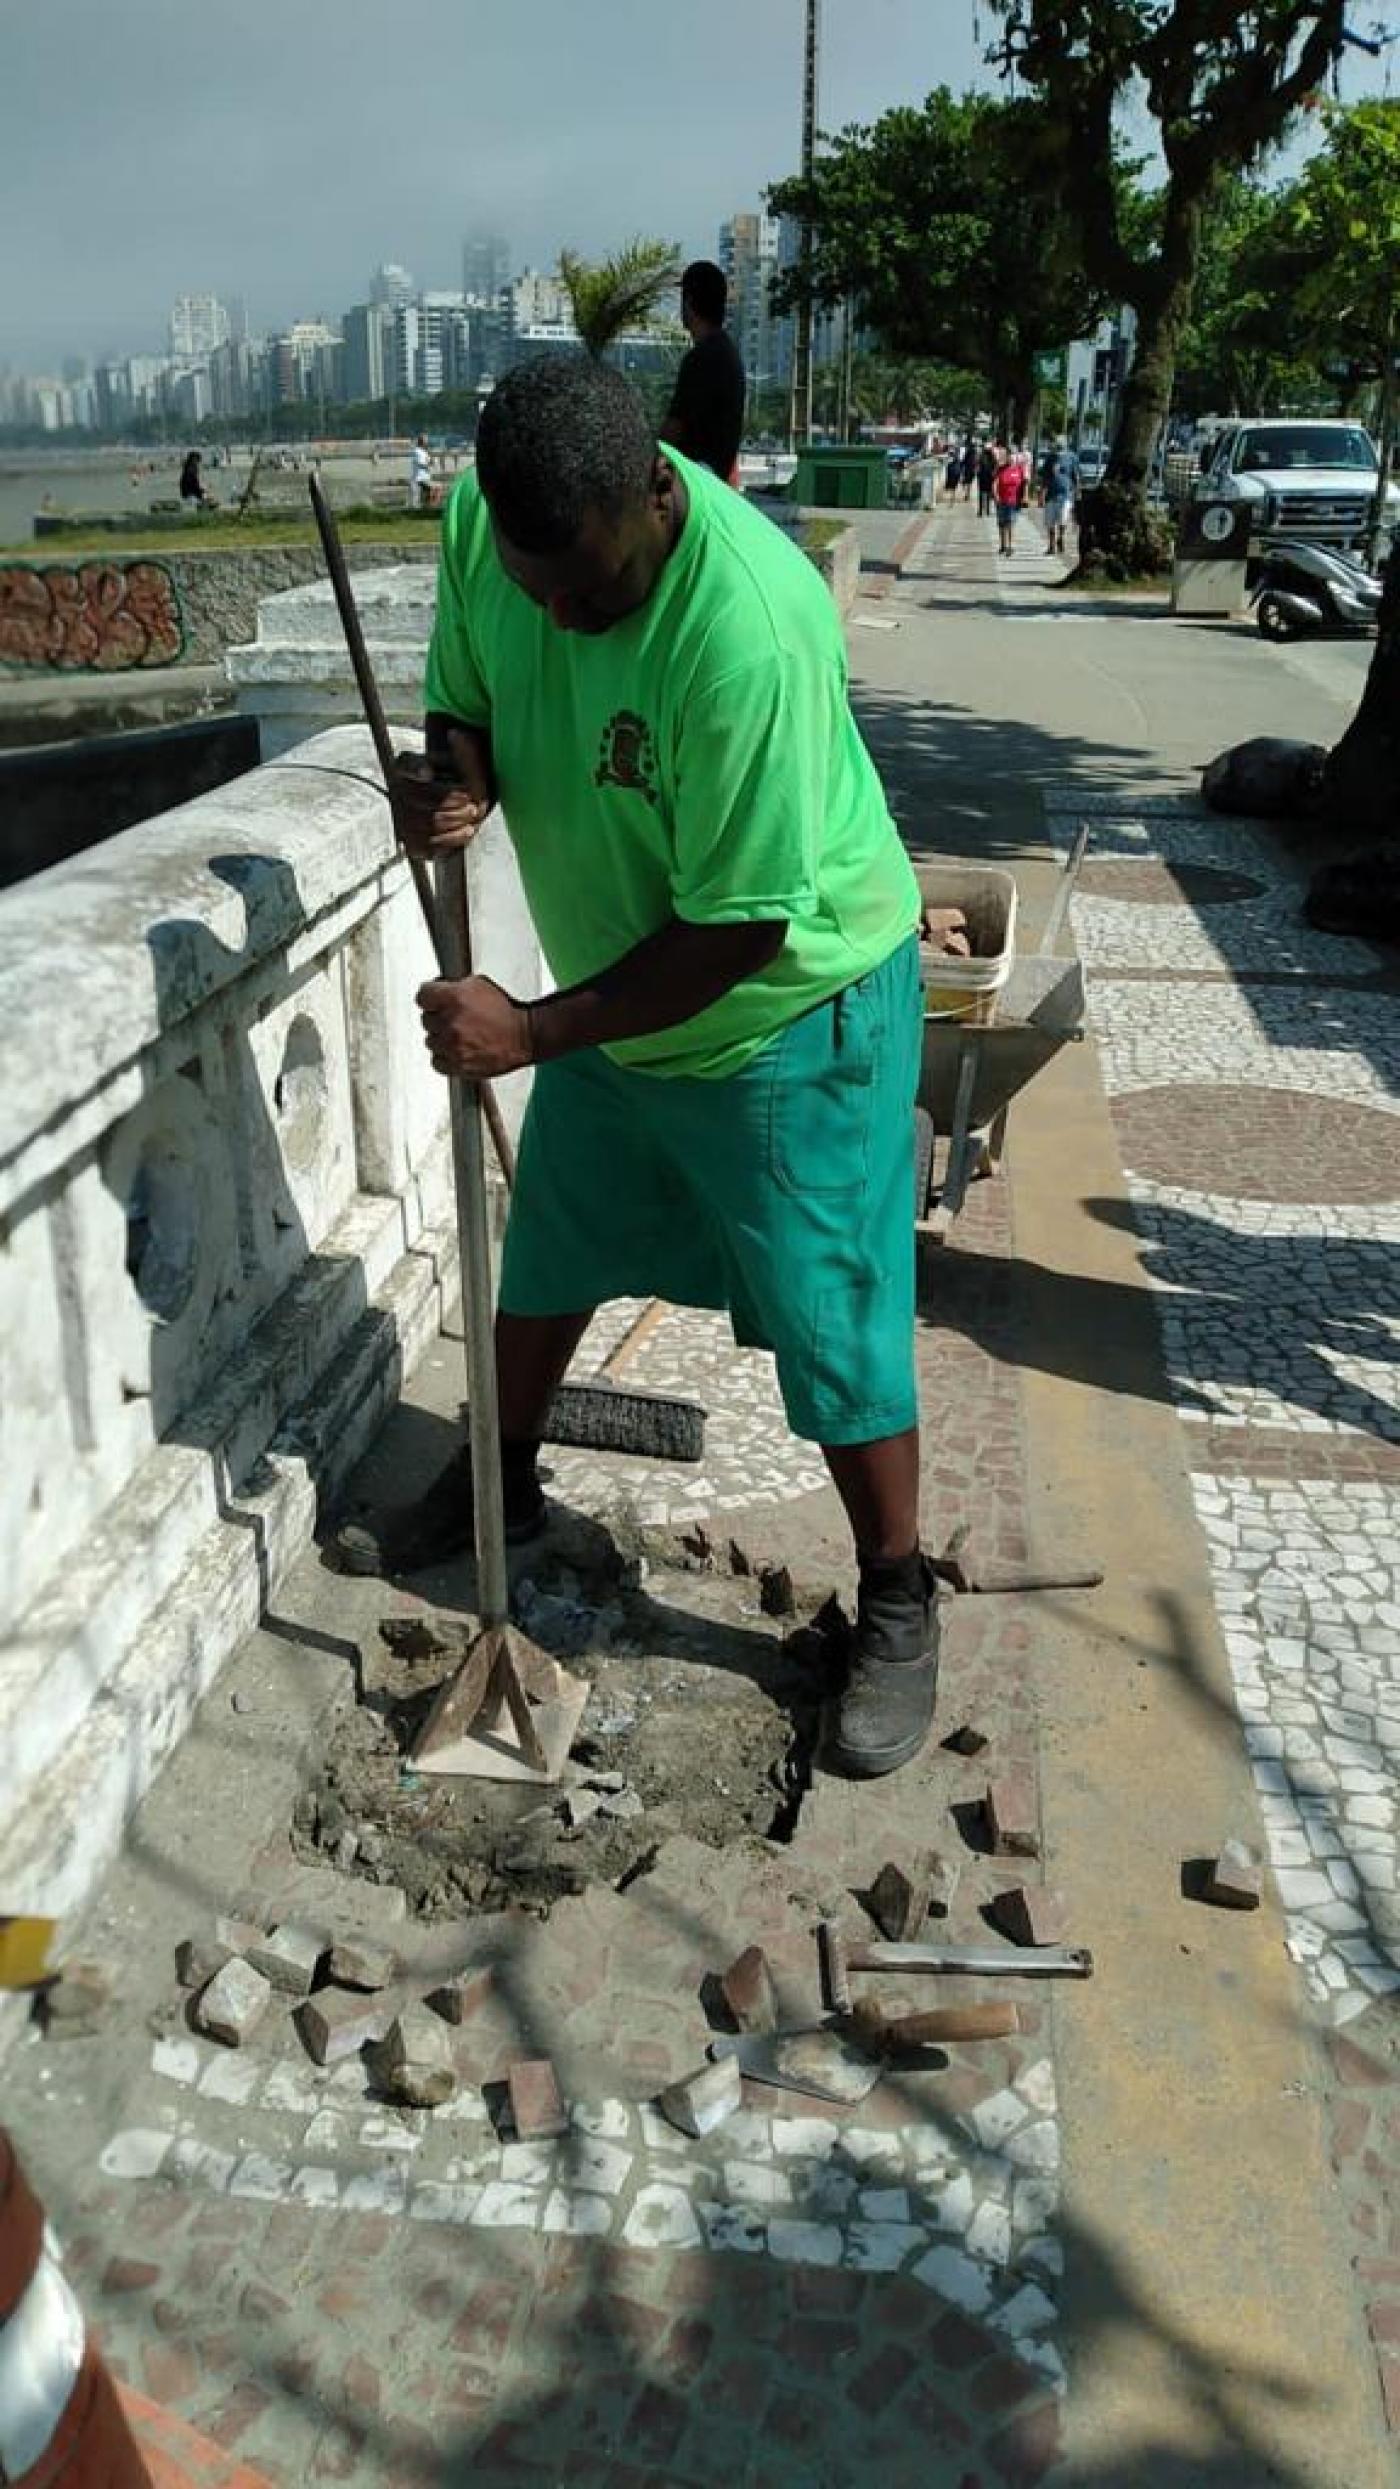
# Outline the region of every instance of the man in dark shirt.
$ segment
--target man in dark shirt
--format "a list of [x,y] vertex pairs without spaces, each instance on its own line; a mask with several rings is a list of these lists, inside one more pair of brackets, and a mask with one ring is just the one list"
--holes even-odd
[[744,418],[746,379],[742,358],[724,326],[728,282],[717,264],[698,260],[687,267],[682,278],[682,321],[693,342],[679,368],[671,405],[661,427],[662,438],[730,483],[737,481],[737,462]]

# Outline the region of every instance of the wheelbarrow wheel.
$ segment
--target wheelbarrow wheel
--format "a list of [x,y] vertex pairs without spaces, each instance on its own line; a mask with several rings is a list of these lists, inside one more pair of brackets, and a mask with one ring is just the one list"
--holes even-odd
[[914,1215],[917,1222],[927,1217],[932,1179],[935,1133],[933,1118],[925,1108],[915,1106],[915,1182]]

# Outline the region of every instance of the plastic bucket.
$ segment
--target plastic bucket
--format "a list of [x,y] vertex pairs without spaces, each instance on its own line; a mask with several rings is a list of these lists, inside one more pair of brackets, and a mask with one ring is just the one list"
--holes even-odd
[[1014,959],[1018,896],[1015,878],[1008,870],[942,861],[915,869],[924,908],[961,907],[967,920],[974,956],[967,959],[947,956],[920,945],[925,1017],[985,1025],[996,1019],[1000,994],[1009,977]]

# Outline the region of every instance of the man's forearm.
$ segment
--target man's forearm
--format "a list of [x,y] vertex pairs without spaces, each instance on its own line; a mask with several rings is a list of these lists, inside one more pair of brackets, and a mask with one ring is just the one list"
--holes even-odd
[[448,775],[452,774],[455,766],[450,739],[454,736],[469,737],[476,748],[481,765],[489,775],[494,776],[490,731],[487,727],[472,725],[444,712],[427,711],[424,720],[424,750],[435,768]]
[[786,923],[776,920],[720,926],[693,925],[675,918],[602,972],[580,984],[528,1005],[533,1060],[543,1061],[594,1046],[649,1035],[691,1019],[776,958],[786,938]]

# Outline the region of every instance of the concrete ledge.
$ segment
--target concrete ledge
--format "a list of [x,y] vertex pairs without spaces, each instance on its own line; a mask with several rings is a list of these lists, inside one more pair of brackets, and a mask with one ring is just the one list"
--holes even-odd
[[[234,1647],[252,1630],[288,1568],[310,1542],[319,1509],[327,1509],[392,1407],[404,1376],[442,1327],[455,1269],[455,1245],[447,1232],[425,1235],[396,1261],[371,1304],[356,1318],[302,1400],[289,1406],[263,1460],[240,1492],[221,1493],[213,1517],[185,1500],[182,1529],[164,1549],[171,1582],[115,1672],[74,1723],[81,1668],[81,1649],[51,1646],[43,1696],[29,1675],[29,1731],[22,1754],[7,1753],[7,1767],[45,1758],[18,1806],[7,1804],[0,1842],[0,1884],[9,1910],[65,1915],[82,1904],[117,1849],[129,1817]],[[130,1517],[115,1521],[74,1599],[78,1631],[99,1629],[128,1572],[141,1573],[149,1555]],[[1,1735],[9,1735],[21,1713],[12,1696]]]

